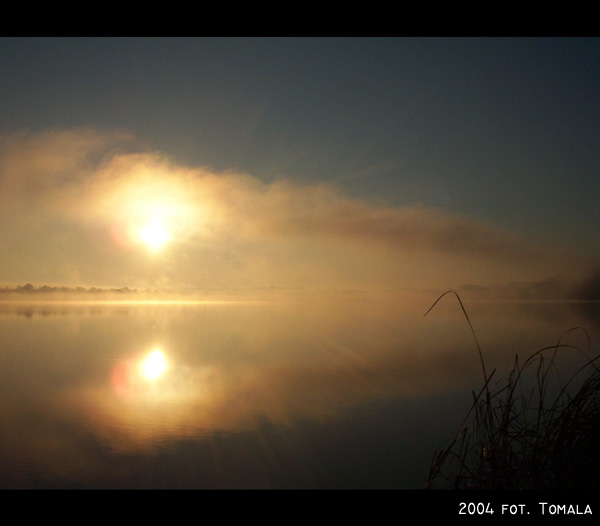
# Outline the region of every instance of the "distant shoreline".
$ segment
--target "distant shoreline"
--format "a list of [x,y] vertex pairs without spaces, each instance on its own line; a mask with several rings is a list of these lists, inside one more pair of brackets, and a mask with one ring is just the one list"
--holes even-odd
[[[0,287],[0,303],[23,303],[42,302],[46,303],[113,304],[183,304],[255,302],[277,299],[347,299],[366,300],[375,298],[400,300],[415,295],[425,298],[434,298],[448,290],[400,289],[376,290],[350,289],[318,289],[270,286],[252,288],[210,289],[195,289],[171,290],[161,289],[118,287],[104,288],[98,287],[34,285],[28,283],[24,285]],[[552,287],[538,287],[536,283],[512,283],[504,286],[482,286],[466,285],[458,288],[457,292],[463,300],[474,303],[519,303],[523,304],[556,303],[591,304],[600,303],[600,298],[596,298],[596,288],[556,286]]]

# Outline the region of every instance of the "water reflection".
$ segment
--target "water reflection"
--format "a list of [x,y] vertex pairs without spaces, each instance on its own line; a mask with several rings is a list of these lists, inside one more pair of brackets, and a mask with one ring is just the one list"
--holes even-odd
[[[423,487],[416,473],[426,476],[433,449],[456,431],[473,388],[479,385],[481,373],[473,338],[461,312],[452,302],[443,303],[423,321],[431,297],[391,302],[377,298],[352,301],[175,305],[60,305],[2,306],[0,321],[0,446],[1,484],[6,487],[99,487],[132,487],[161,485],[167,479],[169,487],[345,487]],[[509,369],[517,352],[526,355],[554,342],[568,328],[587,324],[576,307],[561,305],[506,305],[474,303],[467,305],[489,368]],[[186,473],[167,473],[168,457]],[[567,335],[575,346],[584,344],[579,332]],[[598,343],[596,328],[591,324],[590,341]],[[149,465],[161,472],[148,475]]]
[[142,392],[146,392],[151,389],[160,391],[165,389],[163,385],[166,371],[168,367],[168,363],[164,353],[160,348],[156,347],[150,352],[138,360],[119,360],[111,372],[111,383],[114,390],[122,397],[129,397],[138,395]]

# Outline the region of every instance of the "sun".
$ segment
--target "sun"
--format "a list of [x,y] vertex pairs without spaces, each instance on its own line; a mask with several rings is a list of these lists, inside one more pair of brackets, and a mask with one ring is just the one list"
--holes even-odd
[[155,220],[143,227],[140,231],[140,239],[144,242],[151,248],[155,250],[163,246],[169,240],[169,235],[165,227],[162,222]]

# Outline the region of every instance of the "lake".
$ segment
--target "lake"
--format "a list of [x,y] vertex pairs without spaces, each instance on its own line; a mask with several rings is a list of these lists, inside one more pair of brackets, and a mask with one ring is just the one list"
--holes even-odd
[[[0,488],[374,488],[419,489],[425,486],[433,452],[455,435],[472,401],[471,391],[482,387],[482,371],[476,344],[455,296],[448,295],[424,318],[437,296],[428,294],[367,295],[356,292],[317,299],[312,297],[276,298],[258,301],[130,302],[2,301],[0,307]],[[594,356],[600,341],[597,304],[556,302],[464,302],[489,370],[496,368],[499,376],[509,373],[517,353],[524,358],[542,347],[554,345],[567,329],[583,327],[563,335],[563,341],[588,352],[588,335]],[[565,351],[563,375],[584,362],[582,353]]]

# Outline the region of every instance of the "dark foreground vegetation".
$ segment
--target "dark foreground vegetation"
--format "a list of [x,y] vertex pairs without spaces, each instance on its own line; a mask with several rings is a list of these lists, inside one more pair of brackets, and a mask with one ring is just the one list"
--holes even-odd
[[[600,380],[599,357],[591,357],[588,337],[588,350],[561,343],[562,338],[553,346],[541,349],[521,363],[517,354],[513,369],[507,377],[497,380],[494,371],[487,373],[481,349],[466,311],[458,294],[450,291],[439,297],[426,314],[431,311],[442,297],[449,293],[455,294],[472,331],[479,354],[483,376],[483,385],[478,393],[473,392],[473,402],[456,437],[443,449],[434,453],[426,489],[600,489]],[[555,382],[561,376],[557,362],[560,354],[565,352],[581,354],[582,365],[565,381]],[[577,327],[566,332],[581,330],[587,335],[584,329]]]

